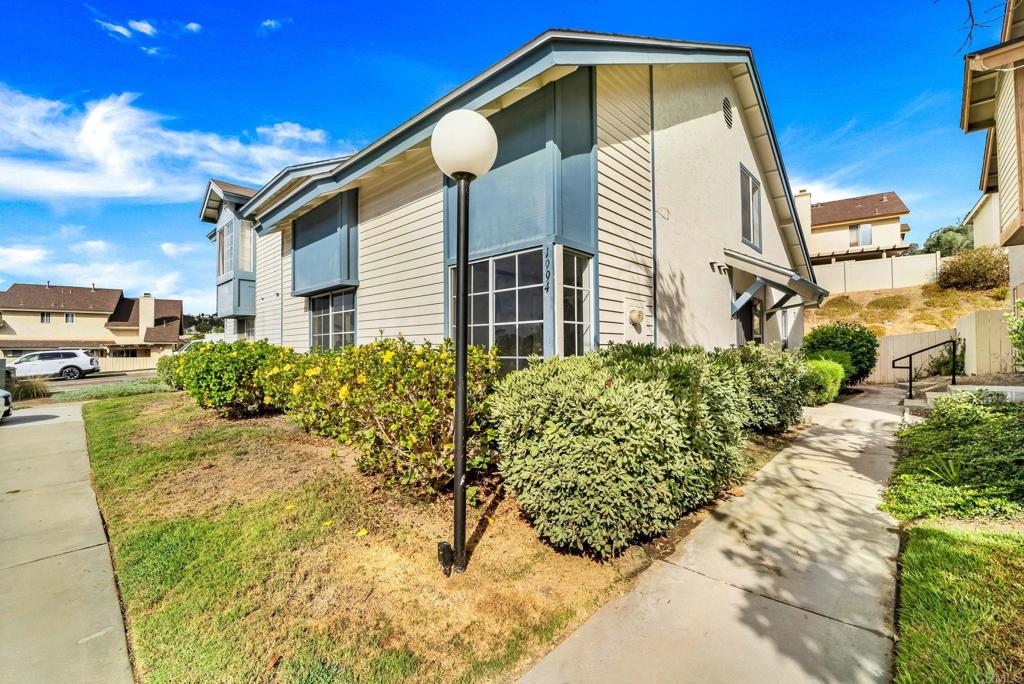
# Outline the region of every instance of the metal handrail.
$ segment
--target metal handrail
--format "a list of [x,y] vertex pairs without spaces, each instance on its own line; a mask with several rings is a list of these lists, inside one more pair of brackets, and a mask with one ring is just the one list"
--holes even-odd
[[[956,386],[957,360],[957,338],[943,341],[893,359],[891,366],[894,369],[908,369],[908,391],[907,398],[913,399],[913,384],[914,378],[913,357],[918,354],[943,346],[952,344],[951,384]],[[897,365],[897,361],[903,360],[908,359],[907,366]]]

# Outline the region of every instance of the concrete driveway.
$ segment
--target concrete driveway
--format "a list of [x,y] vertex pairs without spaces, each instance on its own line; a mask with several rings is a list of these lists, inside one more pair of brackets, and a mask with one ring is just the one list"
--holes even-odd
[[871,391],[853,400],[806,411],[814,425],[775,458],[744,489],[746,495],[722,503],[669,558],[655,563],[629,592],[605,606],[521,679],[526,684],[612,683],[635,682],[675,684],[802,683],[877,684],[890,682],[894,630],[895,572],[899,543],[896,523],[876,508],[893,462],[892,435],[901,417],[898,391]]
[[53,404],[18,410],[0,426],[0,636],[0,680],[23,683],[65,682],[107,684],[130,684],[133,679],[107,541],[89,478],[89,464],[80,404]]

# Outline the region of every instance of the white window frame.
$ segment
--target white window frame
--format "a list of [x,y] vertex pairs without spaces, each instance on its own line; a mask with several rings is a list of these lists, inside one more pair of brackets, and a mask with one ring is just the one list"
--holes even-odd
[[217,252],[218,256],[217,265],[217,273],[218,277],[230,273],[234,270],[232,261],[233,257],[233,244],[234,218],[219,228],[217,232]]
[[75,324],[75,312],[66,312],[64,315],[64,324]]
[[[741,241],[761,253],[762,247],[761,183],[746,167],[740,164],[740,184],[741,204],[740,209]],[[745,199],[748,204],[748,215],[750,222],[749,230],[750,238],[746,234],[748,229],[743,212],[743,204]]]
[[[541,350],[539,355],[544,356],[545,322],[544,317],[545,280],[544,271],[544,247],[533,247],[513,252],[505,253],[471,261],[468,266],[487,262],[488,280],[486,294],[488,304],[487,321],[487,348],[496,345],[495,328],[499,326],[516,325],[516,343],[517,347],[515,355],[499,355],[499,359],[507,370],[525,367],[526,359],[531,355],[519,353],[518,342],[519,326],[540,324]],[[542,305],[540,319],[519,320],[518,290],[537,287],[541,291]],[[535,284],[519,284],[518,256],[535,252],[540,254],[542,271],[540,282]],[[495,289],[495,262],[513,256],[517,258],[516,285],[511,288]],[[516,298],[516,312],[514,321],[496,322],[495,317],[496,308],[495,303],[496,295],[513,291],[517,293]],[[453,340],[455,336],[456,298],[456,289],[455,266],[450,266],[449,271],[449,335]],[[470,327],[470,343],[473,343],[473,328],[482,325],[472,320],[472,310],[470,314],[471,322],[475,324]]]
[[254,260],[254,233],[252,221],[239,221],[239,271],[248,272],[253,272],[254,268],[253,264]]
[[51,324],[51,312],[40,312],[40,324]]
[[[556,353],[563,356],[584,354],[593,348],[593,328],[592,269],[593,257],[583,252],[556,245],[555,253],[557,289],[555,303],[556,341]],[[566,256],[587,261],[579,283],[567,284],[566,279],[565,260]],[[581,291],[582,305],[576,304],[576,317],[572,320],[567,319],[565,313],[565,289]],[[566,327],[571,326],[577,331],[582,327],[582,349],[573,349],[571,353],[567,353]]]
[[851,224],[849,227],[850,247],[871,246],[873,242],[873,233],[871,224]]
[[[336,349],[350,344],[354,346],[356,342],[357,320],[357,295],[356,288],[343,288],[318,295],[309,298],[309,330],[310,348],[331,349]],[[343,330],[339,331],[335,329],[335,318],[340,315],[343,322],[345,313],[350,313],[352,322],[351,330]],[[343,306],[340,310],[335,308],[335,296],[351,294],[351,308]],[[327,321],[327,332],[315,333],[314,320],[319,317],[324,317]],[[315,302],[327,298],[328,306],[325,313],[319,313],[314,310]],[[337,337],[341,337],[341,344],[335,344]]]

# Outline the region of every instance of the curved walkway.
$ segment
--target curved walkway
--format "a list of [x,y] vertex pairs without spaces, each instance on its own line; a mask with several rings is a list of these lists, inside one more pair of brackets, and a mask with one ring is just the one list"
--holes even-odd
[[133,679],[107,542],[89,477],[90,470],[80,403],[46,405],[18,410],[0,426],[0,642],[0,679],[21,684],[62,682],[116,684],[130,684]]
[[619,682],[729,684],[748,682],[796,684],[826,682],[849,684],[889,682],[891,667],[896,564],[899,542],[896,523],[876,508],[893,464],[892,435],[902,417],[898,390],[874,389],[844,402],[807,410],[806,416],[813,424],[745,486],[745,496],[724,502],[696,528],[671,557],[655,563],[629,592],[603,607],[520,680],[527,684],[610,683]]

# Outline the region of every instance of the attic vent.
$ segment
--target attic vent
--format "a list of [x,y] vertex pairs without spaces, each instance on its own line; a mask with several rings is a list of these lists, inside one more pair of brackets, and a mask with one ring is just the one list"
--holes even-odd
[[722,101],[723,114],[727,127],[731,129],[733,125],[733,117],[732,106],[730,101],[728,97],[724,97]]

